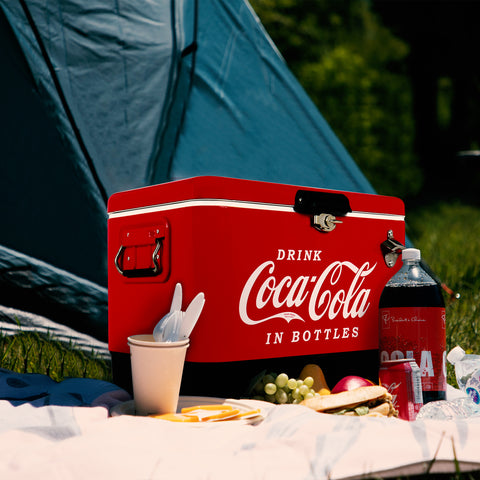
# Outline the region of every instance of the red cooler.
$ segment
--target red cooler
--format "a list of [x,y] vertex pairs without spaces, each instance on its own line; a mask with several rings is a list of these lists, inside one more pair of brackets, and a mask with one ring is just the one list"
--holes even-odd
[[254,377],[265,370],[297,377],[306,363],[318,363],[322,368],[331,387],[345,375],[361,375],[378,383],[378,304],[384,285],[402,264],[397,257],[405,235],[403,202],[399,198],[218,177],[197,177],[113,194],[108,203],[109,349],[112,355],[114,382],[131,391],[130,355],[126,337],[134,334],[151,333],[155,325],[169,310],[176,282],[183,286],[183,311],[198,292],[204,292],[206,301],[201,316],[190,337],[181,390],[181,394],[235,397],[245,396]]

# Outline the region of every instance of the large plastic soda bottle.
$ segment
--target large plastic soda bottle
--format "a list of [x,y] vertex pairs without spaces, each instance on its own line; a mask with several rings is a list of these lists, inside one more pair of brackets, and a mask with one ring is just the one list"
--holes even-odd
[[421,370],[423,400],[424,404],[437,400],[442,400],[446,398],[446,338],[445,307],[441,288],[435,280],[423,269],[420,263],[421,255],[419,249],[407,248],[402,251],[403,266],[387,283],[381,295],[379,306],[379,341],[380,361],[404,358],[414,358]]

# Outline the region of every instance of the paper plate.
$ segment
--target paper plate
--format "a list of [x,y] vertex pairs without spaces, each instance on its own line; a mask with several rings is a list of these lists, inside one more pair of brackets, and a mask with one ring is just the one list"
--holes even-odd
[[[244,400],[229,399],[214,397],[192,396],[180,396],[177,408],[177,413],[180,413],[183,408],[206,405],[229,405],[240,411],[241,415],[254,410],[259,410],[259,411],[243,417],[240,419],[230,419],[228,418],[222,419],[221,422],[234,421],[237,423],[250,424],[256,424],[263,420],[264,416],[263,402],[254,400]],[[114,406],[110,411],[110,415],[113,417],[124,415],[136,416],[134,399]],[[201,422],[191,422],[181,423],[193,426],[203,426],[221,421],[219,419],[215,421]]]

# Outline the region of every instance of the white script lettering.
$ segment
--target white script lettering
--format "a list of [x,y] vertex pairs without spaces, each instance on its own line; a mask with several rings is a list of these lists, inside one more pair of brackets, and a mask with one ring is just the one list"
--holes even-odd
[[[371,290],[364,287],[365,279],[375,270],[376,264],[372,266],[366,261],[360,268],[348,261],[341,262],[337,261],[331,263],[319,276],[299,276],[295,279],[288,275],[281,278],[275,277],[275,263],[271,261],[266,261],[257,267],[246,282],[242,292],[239,304],[240,317],[245,324],[252,325],[275,319],[281,318],[289,322],[295,320],[306,321],[294,310],[301,307],[305,303],[308,307],[308,313],[311,320],[317,321],[324,317],[331,320],[341,315],[344,319],[351,318],[363,318],[370,305],[369,298]],[[266,307],[274,308],[275,314],[262,318],[261,311]],[[277,260],[295,254],[294,250],[286,252],[279,249]],[[256,312],[258,318],[252,318],[247,310],[247,304],[250,311]],[[313,289],[309,289],[310,284],[314,284]]]

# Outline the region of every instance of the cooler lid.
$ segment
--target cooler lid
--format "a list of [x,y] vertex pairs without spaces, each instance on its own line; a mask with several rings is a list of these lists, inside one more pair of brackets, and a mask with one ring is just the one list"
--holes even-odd
[[335,194],[326,199],[335,208],[345,211],[357,212],[404,215],[404,206],[403,201],[395,197],[371,194],[330,190],[250,180],[211,176],[201,176],[115,193],[109,198],[108,207],[108,215],[162,205],[164,206],[181,202],[201,200],[245,202],[270,205],[287,206],[291,208],[298,207],[298,194],[301,190],[308,197],[309,192],[322,192]]

